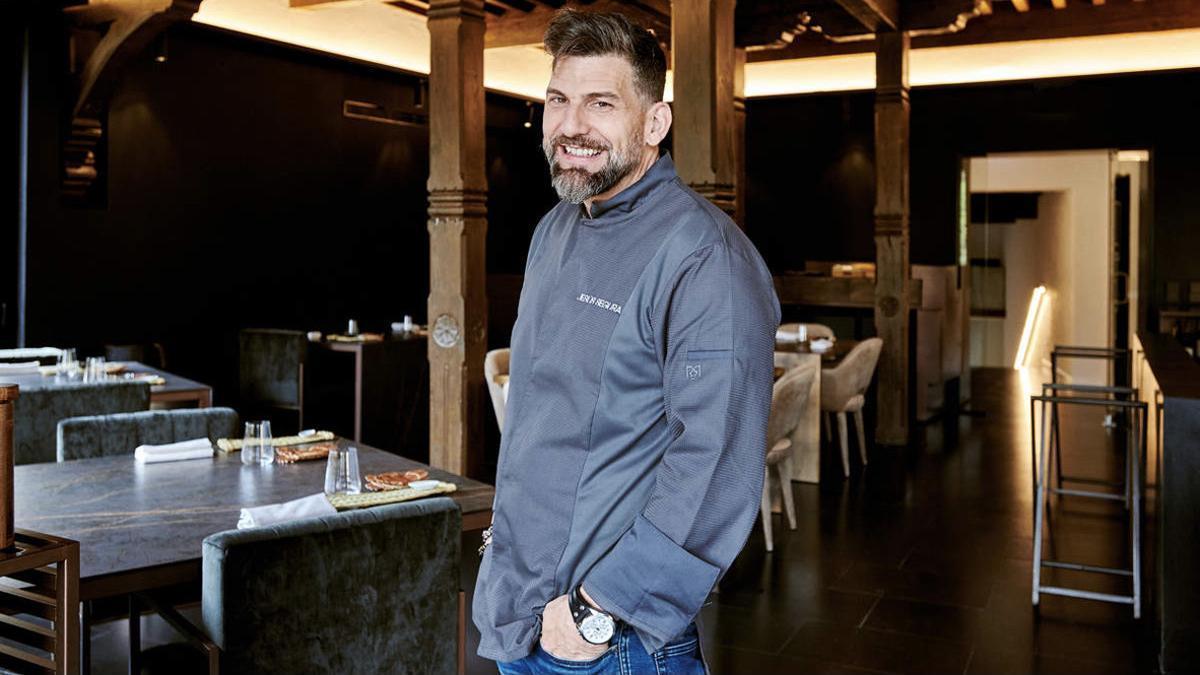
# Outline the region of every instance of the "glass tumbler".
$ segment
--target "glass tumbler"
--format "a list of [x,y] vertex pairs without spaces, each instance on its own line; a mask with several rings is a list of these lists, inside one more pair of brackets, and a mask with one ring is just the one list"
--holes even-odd
[[324,490],[326,494],[358,494],[361,490],[361,481],[356,447],[351,446],[343,448],[336,448],[330,451],[327,462]]
[[104,357],[88,357],[85,363],[84,380],[90,382],[101,382],[107,380],[107,374],[106,365]]
[[246,422],[241,456],[243,464],[250,465],[264,465],[273,463],[275,454],[272,439],[271,427],[269,420],[259,422]]
[[77,375],[76,371],[78,366],[75,348],[66,348],[61,350],[57,358],[56,367],[56,376],[71,379]]

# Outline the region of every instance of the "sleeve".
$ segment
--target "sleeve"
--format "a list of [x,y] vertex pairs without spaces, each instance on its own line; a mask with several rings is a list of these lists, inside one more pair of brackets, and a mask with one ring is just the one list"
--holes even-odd
[[654,487],[646,507],[608,553],[596,563],[583,579],[583,586],[598,605],[634,627],[649,653],[660,649],[692,622],[715,584],[739,553],[757,517],[764,475],[766,428],[770,408],[773,373],[773,339],[779,316],[778,300],[756,252],[751,261],[717,243],[692,253],[676,273],[661,326],[664,403],[673,438],[659,464]]

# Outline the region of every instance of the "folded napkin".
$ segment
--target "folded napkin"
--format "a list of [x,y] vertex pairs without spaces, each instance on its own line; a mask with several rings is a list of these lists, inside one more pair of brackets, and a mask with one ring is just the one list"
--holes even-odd
[[21,374],[38,374],[40,365],[39,361],[30,361],[28,362],[4,363],[0,363],[0,374],[14,375]]
[[241,509],[237,525],[238,529],[267,526],[299,519],[336,514],[336,510],[324,493],[318,493],[313,495],[283,503]]
[[809,345],[811,350],[816,353],[819,353],[827,351],[832,348],[834,343],[830,340],[825,338],[819,338],[811,341]]
[[144,445],[136,447],[134,455],[136,460],[140,463],[152,463],[205,458],[213,456],[213,447],[208,438],[200,438],[191,440],[161,445]]
[[800,336],[798,331],[794,331],[776,330],[775,340],[778,342],[799,342]]

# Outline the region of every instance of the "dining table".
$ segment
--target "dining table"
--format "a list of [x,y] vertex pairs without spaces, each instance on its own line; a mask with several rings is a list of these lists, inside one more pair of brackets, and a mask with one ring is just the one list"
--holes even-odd
[[[130,361],[114,361],[108,363],[110,379],[133,379],[142,378],[150,381],[150,403],[152,407],[169,406],[182,403],[201,408],[211,407],[212,398],[212,386],[138,362]],[[47,374],[37,372],[14,374],[3,374],[0,378],[3,382],[16,384],[23,390],[52,388],[63,381],[47,367],[43,369]]]
[[[236,528],[241,508],[281,503],[323,491],[326,461],[299,462],[292,464],[244,465],[238,453],[216,453],[212,458],[144,464],[136,461],[131,454],[53,463],[30,464],[14,467],[15,526],[78,541],[80,554],[79,597],[81,604],[81,660],[86,674],[89,668],[91,613],[94,602],[174,587],[201,587],[201,543],[208,535]],[[337,445],[357,447],[361,474],[425,469],[431,479],[455,484],[456,490],[448,494],[461,508],[464,532],[484,529],[490,524],[494,487],[347,439],[336,438]]]

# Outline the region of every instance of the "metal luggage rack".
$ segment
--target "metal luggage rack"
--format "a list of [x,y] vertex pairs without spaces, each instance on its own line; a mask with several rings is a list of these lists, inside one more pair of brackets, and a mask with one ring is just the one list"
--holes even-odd
[[[1043,395],[1031,396],[1031,427],[1033,431],[1033,474],[1035,509],[1032,604],[1037,607],[1042,594],[1054,595],[1132,605],[1135,620],[1141,616],[1141,513],[1143,464],[1145,456],[1147,404],[1137,399],[1137,390],[1132,388],[1048,383],[1043,385]],[[1077,562],[1043,559],[1043,533],[1046,528],[1047,508],[1050,493],[1123,502],[1131,520],[1131,565],[1130,569],[1105,567]],[[1118,483],[1087,478],[1062,476],[1061,453],[1057,413],[1059,405],[1097,406],[1126,412],[1125,481]],[[1102,593],[1067,587],[1042,585],[1042,567],[1130,577],[1132,586],[1130,595]],[[1062,488],[1062,481],[1099,484],[1122,488],[1120,493]],[[1049,485],[1050,455],[1055,455],[1059,482],[1056,487]],[[1032,421],[1040,419],[1040,432]],[[1041,410],[1040,418],[1035,415],[1039,403]]]

